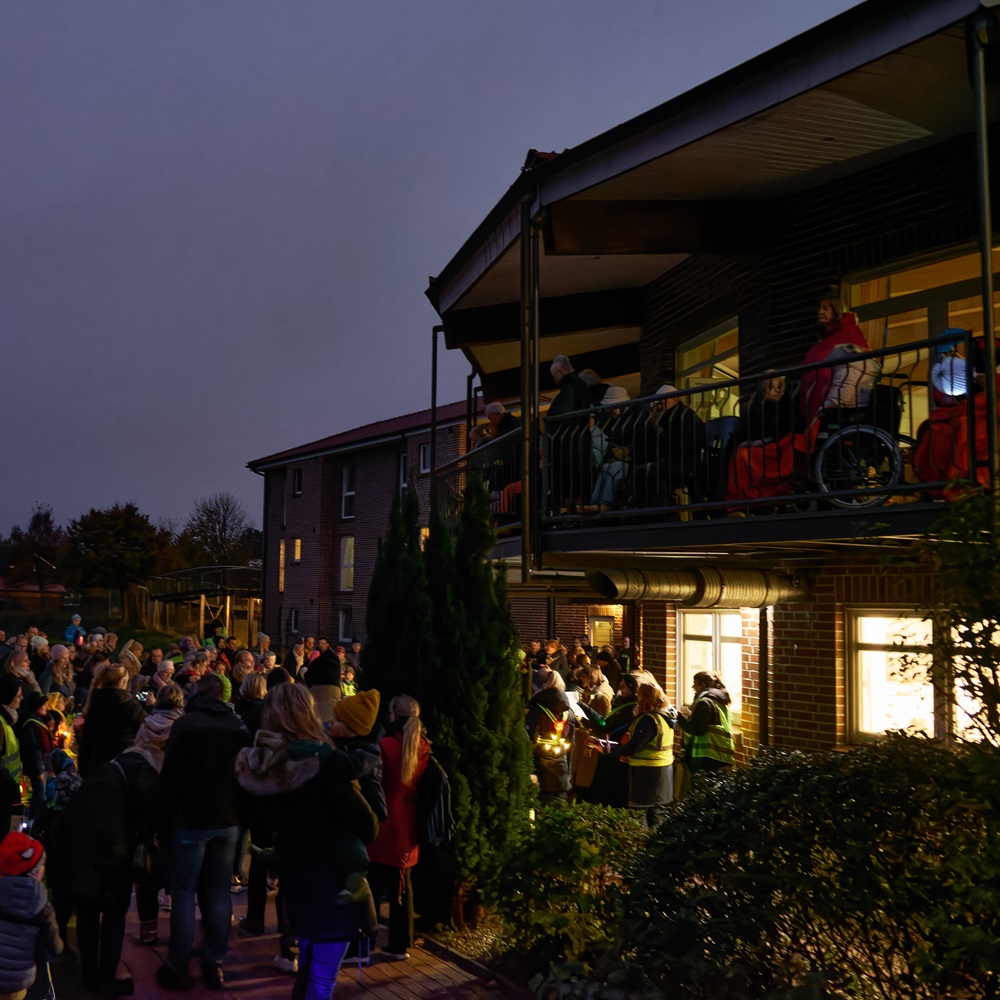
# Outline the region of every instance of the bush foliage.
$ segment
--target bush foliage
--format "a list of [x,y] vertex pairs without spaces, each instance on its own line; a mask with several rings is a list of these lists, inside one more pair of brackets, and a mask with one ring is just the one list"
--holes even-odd
[[952,750],[926,739],[898,736],[842,754],[763,753],[748,769],[734,770],[714,786],[679,803],[651,840],[647,852],[633,872],[622,928],[624,961],[659,995],[667,998],[836,997],[922,998],[995,996],[1000,966],[1000,769],[995,752],[969,746]]

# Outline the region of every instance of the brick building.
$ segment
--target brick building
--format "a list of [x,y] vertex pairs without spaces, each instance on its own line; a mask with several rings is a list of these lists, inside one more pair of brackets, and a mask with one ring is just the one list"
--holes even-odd
[[[699,669],[718,670],[736,699],[743,749],[769,744],[815,749],[842,746],[911,725],[942,736],[956,727],[948,697],[929,678],[901,679],[895,672],[904,645],[916,655],[928,645],[934,582],[912,567],[912,544],[935,528],[949,479],[997,485],[995,383],[986,376],[996,333],[995,285],[1000,257],[990,226],[997,199],[988,160],[1000,131],[1000,23],[996,7],[971,0],[870,0],[761,56],[560,155],[530,153],[521,174],[428,287],[449,348],[463,351],[479,375],[486,399],[522,399],[525,459],[517,506],[504,499],[496,508],[501,537],[495,553],[511,566],[515,615],[528,635],[553,629],[566,638],[597,611],[638,641],[643,659],[677,702],[690,700],[690,676]],[[816,307],[821,295],[841,297],[856,314],[879,380],[869,400],[838,403],[835,414],[808,412],[801,391],[817,368],[802,361],[817,339]],[[733,492],[731,434],[765,382],[779,379],[814,436],[795,446],[794,463],[762,492]],[[676,400],[701,417],[705,438],[666,488],[642,490],[635,429]],[[627,391],[632,401],[580,417],[545,419],[545,408],[557,390],[548,369],[557,354]],[[560,462],[577,434],[619,433],[615,493],[599,504],[595,478],[609,460]],[[942,415],[962,427],[943,466],[922,466],[914,443]],[[962,367],[964,389],[942,393],[934,368],[943,355]],[[461,462],[497,480],[490,444]],[[490,486],[506,498],[510,472]],[[891,399],[889,420],[874,404]]]
[[[408,483],[417,490],[424,525],[429,511],[431,452],[431,411],[422,411],[367,425],[252,461],[247,467],[264,477],[263,629],[275,643],[287,646],[296,635],[321,635],[344,642],[353,638],[366,639],[365,609],[379,538],[385,533],[394,496]],[[436,461],[442,465],[455,459],[465,450],[466,403],[448,404],[438,408]]]

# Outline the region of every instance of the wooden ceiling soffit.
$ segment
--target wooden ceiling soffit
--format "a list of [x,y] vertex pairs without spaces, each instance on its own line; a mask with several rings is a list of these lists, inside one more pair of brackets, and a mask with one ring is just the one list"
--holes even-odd
[[[575,370],[592,369],[601,373],[604,380],[609,381],[619,376],[630,374],[639,370],[640,354],[638,342],[601,350],[571,355]],[[513,368],[480,375],[485,399],[504,399],[515,398],[520,395],[520,368]],[[549,369],[550,365],[547,361],[539,366],[539,381],[542,386],[550,385]]]
[[760,249],[776,239],[781,222],[781,211],[774,202],[729,201],[627,201],[572,200],[550,205],[545,235],[545,253],[559,255],[616,255],[747,252]]
[[[562,335],[581,330],[642,325],[645,313],[646,291],[641,287],[542,299],[539,312],[540,336]],[[520,339],[520,305],[517,301],[493,306],[451,311],[444,319],[446,348],[453,349],[480,344],[515,341]]]

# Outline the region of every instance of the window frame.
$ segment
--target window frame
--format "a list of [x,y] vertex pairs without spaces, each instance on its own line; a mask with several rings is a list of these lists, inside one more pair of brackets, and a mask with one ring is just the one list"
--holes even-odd
[[[690,608],[677,610],[676,617],[676,704],[690,704],[693,697],[686,657],[686,640],[709,642],[711,646],[711,658],[714,672],[719,673],[731,694],[735,695],[733,699],[732,722],[735,728],[742,724],[743,678],[743,655],[747,641],[743,633],[743,613],[741,609]],[[739,647],[739,684],[738,688],[721,668],[723,645]],[[708,615],[712,622],[712,636],[692,632],[684,628],[685,619],[696,615]],[[724,617],[728,615],[738,617],[740,624],[740,634],[736,636],[723,636],[721,624]]]
[[356,516],[357,478],[356,462],[350,461],[343,464],[341,481],[342,485],[342,508],[341,517],[345,520],[353,520]]
[[303,471],[301,467],[292,469],[292,493],[293,497],[301,497],[303,493]]
[[278,593],[283,593],[285,588],[286,551],[286,542],[283,538],[278,541]]
[[[356,540],[354,535],[343,535],[341,539],[339,586],[340,592],[353,592],[355,582],[354,578],[356,555]],[[350,563],[347,562],[348,548],[350,552]],[[345,587],[345,581],[350,583]]]
[[420,444],[418,448],[418,466],[420,474],[428,474],[432,471],[430,465],[430,453],[431,449],[429,441]]

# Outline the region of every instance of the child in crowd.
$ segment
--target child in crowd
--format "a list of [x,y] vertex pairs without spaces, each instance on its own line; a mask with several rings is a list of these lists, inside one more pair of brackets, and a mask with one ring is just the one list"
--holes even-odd
[[61,952],[63,946],[56,923],[54,912],[42,883],[45,863],[45,853],[41,843],[20,831],[7,833],[0,843],[0,999],[5,1000],[22,1000],[37,978],[39,968],[47,969],[47,963]]

